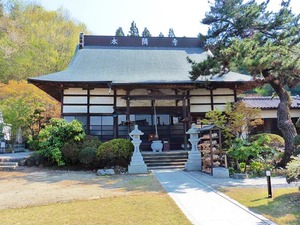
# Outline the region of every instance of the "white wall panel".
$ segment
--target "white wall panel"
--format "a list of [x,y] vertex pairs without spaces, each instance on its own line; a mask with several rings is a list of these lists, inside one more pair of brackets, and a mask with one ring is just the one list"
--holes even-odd
[[85,95],[83,94],[87,95],[87,90],[83,90],[82,88],[68,88],[70,89],[65,89],[64,92],[65,95]]
[[97,97],[91,96],[90,99],[90,104],[113,104],[113,96],[111,97]]
[[117,105],[116,103],[117,107],[126,107],[126,100],[121,98],[122,97],[117,97]]
[[191,112],[207,112],[211,110],[211,106],[209,105],[192,105],[191,108]]
[[156,106],[162,106],[166,107],[171,106],[176,106],[175,100],[157,100],[156,102]]
[[80,96],[64,96],[63,101],[64,104],[87,104],[87,97],[85,96],[86,97]]
[[122,89],[117,89],[117,95],[126,95],[126,91]]
[[140,107],[151,106],[151,100],[133,100],[131,101],[130,102],[130,106],[133,107]]
[[63,106],[63,113],[87,113],[87,106]]
[[202,88],[198,88],[200,89],[194,89],[190,91],[190,95],[210,95],[210,91],[206,89]]
[[190,100],[191,103],[210,103],[211,101],[210,97],[208,96],[196,96],[198,97],[194,96],[196,97],[191,97]]
[[213,101],[213,103],[221,103],[234,102],[234,96],[214,96]]
[[111,95],[113,96],[113,91],[112,89],[110,94],[109,93],[109,89],[108,87],[106,88],[97,88],[90,90],[90,95]]
[[277,110],[262,110],[261,113],[261,118],[277,118]]
[[90,113],[112,113],[113,111],[113,106],[90,106]]
[[213,90],[213,92],[214,96],[216,94],[234,94],[234,90],[227,88],[220,88]]

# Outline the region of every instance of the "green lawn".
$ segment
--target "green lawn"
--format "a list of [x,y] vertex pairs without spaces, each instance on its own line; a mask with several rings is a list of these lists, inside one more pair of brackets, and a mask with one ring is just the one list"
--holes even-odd
[[220,191],[244,205],[253,211],[263,215],[267,218],[280,225],[283,225],[287,224],[292,225],[300,225],[300,191],[295,187],[293,188],[280,188],[272,190],[273,194],[273,198],[267,198],[268,195],[267,188],[224,188],[220,190]]
[[62,224],[91,225],[95,224],[108,225],[113,225],[117,224],[128,225],[164,224],[181,224],[179,225],[191,224],[170,197],[164,193],[143,193],[133,195],[108,198],[102,198],[94,200],[79,201],[68,203],[61,203],[42,206],[29,207],[25,208],[4,210],[0,211],[1,225],[6,225],[10,224],[17,225],[38,225],[42,224],[44,225],[53,224],[57,225]]

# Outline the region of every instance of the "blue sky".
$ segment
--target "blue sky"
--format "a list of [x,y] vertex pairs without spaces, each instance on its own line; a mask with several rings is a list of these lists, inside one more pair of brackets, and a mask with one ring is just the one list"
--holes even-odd
[[[114,35],[118,27],[122,27],[125,34],[128,34],[131,22],[134,20],[136,23],[140,33],[141,33],[146,26],[152,35],[153,36],[157,36],[161,32],[167,37],[169,28],[173,28],[176,36],[179,37],[185,36],[190,37],[196,37],[198,33],[206,34],[207,27],[199,23],[209,9],[208,0],[150,0],[84,0],[38,0],[38,2],[48,10],[56,10],[61,7],[68,10],[72,18],[85,23],[92,34],[103,35]],[[297,6],[297,0],[292,0],[291,4],[293,11],[299,13],[300,11],[300,6]],[[269,5],[273,8],[277,8],[279,0],[271,0]]]

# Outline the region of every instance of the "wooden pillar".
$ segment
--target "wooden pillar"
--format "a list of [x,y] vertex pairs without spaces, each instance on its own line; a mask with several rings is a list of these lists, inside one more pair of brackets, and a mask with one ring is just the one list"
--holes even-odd
[[191,126],[191,122],[192,120],[190,110],[191,110],[190,95],[190,91],[187,91],[187,110],[188,124],[188,128],[192,127]]
[[209,91],[210,90],[211,107],[211,110],[214,110],[214,105],[213,92],[213,87],[210,87]]
[[126,91],[126,97],[127,95],[126,102],[126,117],[127,131],[128,139],[130,139],[129,135],[130,131],[130,91]]
[[114,88],[113,93],[114,93],[113,100],[113,116],[112,114],[113,118],[113,134],[114,138],[118,138],[118,115],[116,111],[117,101],[117,92],[116,88]]
[[237,102],[237,85],[235,85],[234,90],[234,101]]
[[64,88],[62,84],[60,85],[61,89],[61,99],[60,104],[61,102],[60,106],[61,104],[61,111],[60,109],[61,113],[60,117],[63,118],[63,109],[64,103],[63,105],[64,101]]
[[87,125],[86,130],[87,134],[90,135],[90,89],[87,89],[87,107],[86,122],[86,127]]
[[187,120],[187,114],[186,99],[186,92],[183,92],[183,105],[182,103],[183,109],[183,127],[184,143],[184,149],[187,149],[187,146],[188,142],[186,133],[188,126],[187,128],[187,123],[186,118]]

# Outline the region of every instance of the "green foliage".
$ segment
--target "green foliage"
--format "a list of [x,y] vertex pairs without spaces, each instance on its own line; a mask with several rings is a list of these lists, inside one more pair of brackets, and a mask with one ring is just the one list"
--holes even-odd
[[83,140],[82,143],[81,149],[82,147],[82,149],[88,147],[92,147],[98,149],[98,148],[101,144],[102,143],[97,137],[89,135],[86,135]]
[[38,147],[38,152],[42,155],[48,158],[51,163],[56,163],[59,167],[65,164],[63,159],[61,150],[65,143],[69,141],[75,141],[80,142],[84,138],[85,134],[84,130],[81,123],[74,119],[71,123],[67,123],[64,119],[51,119],[50,124],[45,127],[45,128],[41,130],[37,138],[38,142],[39,142]]
[[227,154],[231,157],[239,162],[246,162],[250,157],[257,158],[259,157],[259,149],[257,149],[255,144],[252,145],[252,144],[245,140],[240,138],[236,138],[232,143],[231,147],[228,150]]
[[254,109],[245,106],[245,104],[241,102],[238,102],[233,104],[227,102],[224,112],[217,109],[210,111],[205,114],[205,119],[201,121],[205,124],[213,124],[220,127],[222,131],[225,141],[224,143],[226,148],[231,145],[231,141],[236,137],[240,137],[242,133],[248,133],[254,127],[263,123],[260,117],[260,109]]
[[132,155],[134,148],[133,144],[128,140],[124,139],[114,139],[104,143],[98,148],[97,153],[97,158],[102,161],[101,162],[104,167],[111,166],[117,166],[115,165],[122,166],[126,166],[129,164],[131,155]]
[[72,165],[76,164],[79,160],[79,155],[81,148],[81,143],[77,141],[72,140],[67,142],[66,142],[61,149],[63,160],[66,164],[70,164]]
[[152,36],[150,32],[147,28],[148,27],[145,27],[142,33],[142,37],[151,37]]
[[[288,162],[290,157],[294,152],[295,148],[292,142],[296,134],[296,130],[291,120],[289,109],[290,104],[289,97],[286,87],[293,87],[298,83],[300,75],[300,60],[299,56],[300,30],[300,15],[293,14],[290,7],[290,1],[282,1],[281,7],[277,12],[267,10],[268,4],[272,1],[265,1],[260,4],[253,0],[249,1],[237,0],[215,0],[210,6],[210,11],[206,13],[202,23],[209,26],[208,33],[206,37],[206,45],[213,53],[213,61],[210,57],[206,60],[196,63],[192,63],[191,79],[195,80],[200,76],[208,74],[204,71],[211,71],[211,74],[222,74],[231,71],[239,72],[249,74],[254,78],[261,77],[272,86],[276,94],[280,99],[280,107],[278,107],[278,128],[282,131],[285,142],[285,151],[280,165],[284,166]],[[261,82],[257,82],[257,86],[261,85]],[[219,67],[219,71],[214,69]]]
[[42,74],[47,74],[65,69],[68,65],[73,55],[74,50],[78,42],[78,33],[86,31],[86,26],[75,21],[69,16],[67,11],[62,9],[55,11],[47,11],[38,4],[31,1],[20,0],[20,1],[9,0],[4,3],[5,10],[0,18],[1,29],[0,32],[0,41],[1,45],[0,52],[0,82],[6,82],[10,80],[19,80],[24,79]]
[[122,27],[119,27],[116,31],[115,36],[125,36],[123,31]]
[[15,136],[17,131],[22,127],[23,135],[23,140],[27,140],[29,135],[36,136],[40,130],[43,124],[47,123],[50,117],[59,117],[60,111],[58,102],[50,97],[45,93],[33,85],[29,84],[25,81],[10,81],[6,84],[0,83],[0,110],[2,110],[6,123],[12,124],[12,135]]
[[291,157],[293,159],[287,165],[288,173],[287,177],[287,181],[288,183],[300,180],[300,155]]
[[246,171],[246,163],[245,162],[241,162],[240,164],[239,162],[239,167],[242,173],[245,173]]
[[237,160],[240,162],[247,162],[250,158],[255,159],[262,158],[260,157],[267,158],[272,158],[276,153],[277,152],[266,144],[271,142],[268,136],[260,136],[258,139],[252,142],[249,142],[245,140],[240,138],[236,138],[233,142],[232,145],[228,151],[228,155]]
[[80,163],[82,163],[88,165],[92,163],[94,160],[95,162],[96,156],[96,148],[92,147],[86,147],[82,149],[79,154],[79,159]]
[[129,36],[135,37],[139,37],[139,31],[137,27],[135,22],[133,21],[131,24],[130,31],[129,32]]
[[[61,149],[63,156],[63,160],[69,165],[75,165],[79,162],[89,165],[91,163],[83,163],[86,162],[87,161],[85,153],[82,153],[83,150],[87,148],[92,148],[96,150],[101,145],[101,141],[96,137],[88,135],[86,135],[83,139],[83,140],[79,142],[77,141],[71,140],[65,143],[63,147]],[[84,162],[81,162],[81,159],[83,155],[83,160]],[[95,157],[94,155],[94,159],[95,161]]]
[[255,175],[259,175],[259,176],[263,174],[261,173],[265,171],[265,164],[259,161],[251,161],[250,164],[250,169]]
[[268,147],[277,148],[283,148],[285,143],[283,138],[280,136],[275,134],[265,133],[261,133],[263,134],[259,134],[251,136],[250,139],[252,141],[254,141],[261,137],[266,140],[264,143],[264,144],[270,146]]

